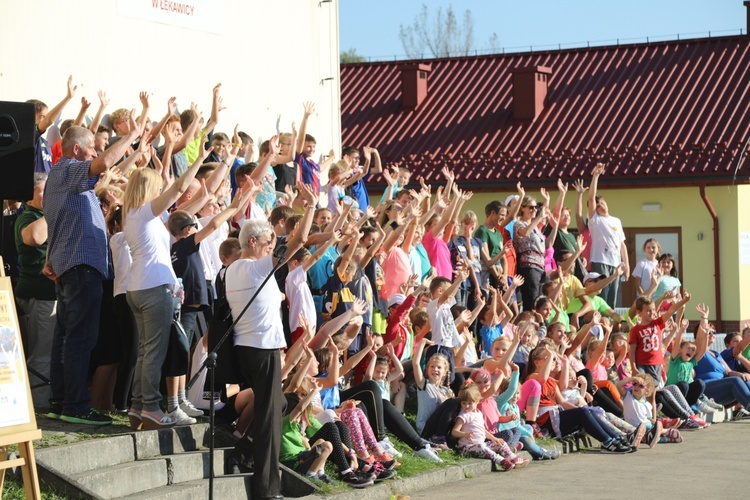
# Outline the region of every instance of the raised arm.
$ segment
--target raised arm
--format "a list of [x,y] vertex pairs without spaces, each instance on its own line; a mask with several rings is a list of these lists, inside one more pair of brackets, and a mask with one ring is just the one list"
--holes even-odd
[[86,115],[86,113],[91,104],[85,97],[81,97],[81,107],[78,114],[73,123],[73,126],[82,126]]
[[223,104],[223,99],[220,94],[221,87],[222,83],[218,83],[213,89],[212,94],[212,107],[210,116],[204,130],[206,134],[210,134],[215,128],[218,123],[219,119],[219,113],[224,109]]
[[126,152],[134,140],[140,135],[140,131],[135,120],[135,110],[131,110],[130,118],[130,131],[128,135],[104,151],[104,153],[94,159],[91,163],[89,169],[89,177],[97,176],[112,167]]
[[511,206],[507,207],[507,216],[497,224],[501,227],[506,227],[511,221],[515,220],[516,217],[521,206],[522,201],[525,195],[525,190],[519,181],[516,186],[518,195],[516,199],[512,202]]
[[583,218],[583,195],[589,188],[584,186],[584,183],[582,179],[579,179],[574,182],[574,187],[576,191],[576,209],[575,214],[577,229],[581,235],[586,228],[586,224]]
[[[156,198],[151,202],[152,214],[156,217],[163,213],[178,200],[181,195],[185,192],[194,178],[203,162],[213,148],[206,149],[201,147],[195,162],[189,167],[187,171],[177,179]],[[123,140],[116,142],[116,146],[123,141]]]
[[595,167],[593,172],[592,179],[589,191],[588,198],[588,218],[591,219],[594,215],[596,211],[596,198],[598,186],[598,181],[599,177],[603,174],[604,170],[604,166],[602,163],[598,163]]
[[73,85],[73,79],[70,75],[67,82],[67,94],[60,102],[47,112],[46,116],[41,120],[37,126],[38,133],[42,134],[53,124],[57,121],[65,107],[75,95],[77,88],[78,87]]
[[149,136],[146,140],[150,143],[159,136],[171,117],[175,114],[177,107],[176,101],[176,97],[171,97],[168,101],[168,108],[167,112],[161,120],[157,124],[152,130]]
[[568,183],[563,183],[562,179],[558,179],[557,184],[559,194],[556,200],[554,207],[552,211],[555,217],[559,218],[561,211],[562,207],[564,206],[564,202],[568,188]]
[[670,308],[661,315],[661,319],[666,322],[678,309],[686,305],[691,298],[691,294],[686,291],[683,295],[681,300],[673,303]]
[[435,345],[429,340],[424,338],[417,344],[417,349],[413,358],[412,359],[413,374],[415,383],[418,389],[422,389],[424,386],[424,378],[421,366],[421,360],[425,346],[426,345]]
[[295,147],[295,154],[301,154],[304,148],[305,138],[309,116],[314,112],[315,107],[313,102],[305,102],[303,105],[304,112],[303,114],[303,118],[300,124],[299,133]]
[[107,97],[104,91],[100,90],[98,93],[98,97],[100,101],[100,104],[94,117],[92,121],[88,127],[92,133],[96,134],[101,123],[101,120],[103,116],[104,109],[109,105],[110,101]]

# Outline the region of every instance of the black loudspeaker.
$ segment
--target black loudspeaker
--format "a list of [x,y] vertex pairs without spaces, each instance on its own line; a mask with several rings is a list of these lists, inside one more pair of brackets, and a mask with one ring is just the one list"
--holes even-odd
[[0,101],[0,199],[25,201],[33,199],[34,150],[35,142],[35,106],[31,103],[9,102]]

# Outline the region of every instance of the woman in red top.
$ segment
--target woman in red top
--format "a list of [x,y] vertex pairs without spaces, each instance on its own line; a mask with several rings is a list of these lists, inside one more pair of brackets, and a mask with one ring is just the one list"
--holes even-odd
[[[531,353],[529,359],[527,379],[533,379],[541,383],[541,392],[537,422],[539,426],[547,429],[551,434],[554,430],[552,419],[556,419],[561,436],[566,436],[582,429],[601,442],[601,453],[626,453],[633,451],[631,447],[599,422],[597,415],[588,406],[578,407],[569,402],[562,396],[561,391],[568,381],[569,362],[566,356],[562,356],[550,350],[545,346],[539,346]],[[561,367],[557,379],[551,376],[553,370],[559,363]],[[559,409],[556,416],[554,412]]]

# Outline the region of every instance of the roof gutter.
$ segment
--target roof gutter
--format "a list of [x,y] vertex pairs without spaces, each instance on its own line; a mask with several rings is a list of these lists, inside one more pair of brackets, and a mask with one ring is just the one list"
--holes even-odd
[[706,206],[709,213],[713,221],[714,266],[714,285],[716,301],[716,305],[715,309],[716,315],[716,322],[715,326],[717,331],[722,331],[722,307],[720,283],[720,261],[719,226],[719,219],[711,203],[706,194],[705,185],[700,185],[700,196]]

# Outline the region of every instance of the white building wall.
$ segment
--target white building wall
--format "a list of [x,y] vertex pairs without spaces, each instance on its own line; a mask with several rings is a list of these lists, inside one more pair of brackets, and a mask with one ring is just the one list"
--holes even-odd
[[164,115],[168,98],[176,95],[180,110],[188,109],[191,101],[197,102],[206,119],[210,111],[212,87],[220,81],[226,110],[222,112],[217,130],[231,134],[236,123],[258,141],[267,139],[278,131],[291,131],[291,122],[301,120],[303,101],[315,101],[316,113],[309,119],[308,132],[317,137],[318,153],[326,154],[332,148],[340,152],[339,48],[338,39],[338,2],[314,0],[180,0],[194,7],[192,22],[208,30],[194,29],[126,16],[117,12],[140,9],[151,17],[159,15],[182,21],[185,15],[167,13],[160,8],[168,4],[163,0],[0,0],[0,100],[21,101],[36,97],[52,107],[65,96],[67,76],[72,74],[79,87],[75,99],[64,110],[61,119],[74,118],[79,109],[81,95],[93,102],[87,117],[92,118],[98,104],[97,91],[103,89],[112,100],[107,112],[124,106],[140,110],[138,92],[144,90],[151,94],[150,119],[157,121]]

